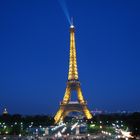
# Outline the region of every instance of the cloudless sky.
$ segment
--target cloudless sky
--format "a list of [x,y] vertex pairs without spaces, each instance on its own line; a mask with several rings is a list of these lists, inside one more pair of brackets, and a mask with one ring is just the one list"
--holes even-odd
[[[59,103],[63,98],[66,86],[68,70],[69,52],[69,24],[62,9],[58,0],[1,0],[0,3],[0,112],[7,106],[9,113],[34,114],[55,114],[59,107]],[[88,105],[91,110],[97,108],[101,110],[116,111],[121,110],[136,111],[140,110],[140,0],[70,0],[66,0],[67,7],[70,15],[74,17],[74,23],[76,30],[76,42],[79,77],[84,97],[88,101]]]

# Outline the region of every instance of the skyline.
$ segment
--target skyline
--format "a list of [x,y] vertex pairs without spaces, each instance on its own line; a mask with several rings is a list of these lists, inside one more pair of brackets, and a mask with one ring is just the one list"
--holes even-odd
[[[59,102],[62,100],[65,90],[68,73],[69,53],[69,24],[57,0],[53,1],[49,0],[47,1],[1,1],[0,4],[0,47],[0,78],[0,103],[0,110],[2,111],[6,107],[10,113],[31,114],[55,114],[59,107]],[[115,111],[122,110],[136,111],[140,109],[140,105],[139,101],[140,95],[140,72],[140,54],[140,39],[140,8],[139,10],[140,2],[138,1],[102,1],[93,0],[83,1],[66,0],[69,13],[74,17],[75,33],[79,78],[81,83],[83,95],[88,102],[90,110],[97,108],[101,110]]]

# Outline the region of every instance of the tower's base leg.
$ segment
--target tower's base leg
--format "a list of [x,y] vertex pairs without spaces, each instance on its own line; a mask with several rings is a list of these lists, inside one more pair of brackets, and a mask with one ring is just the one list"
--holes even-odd
[[92,115],[87,107],[88,106],[84,106],[83,108],[83,112],[85,116],[87,119],[91,119],[92,117]]
[[55,122],[55,124],[61,121],[62,119],[63,121],[63,115],[62,115],[64,111],[61,107],[56,114],[54,118]]

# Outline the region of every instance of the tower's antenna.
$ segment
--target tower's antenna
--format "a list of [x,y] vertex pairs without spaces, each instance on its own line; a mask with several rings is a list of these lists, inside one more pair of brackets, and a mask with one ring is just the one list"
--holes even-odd
[[72,28],[74,28],[73,21],[73,17],[71,17],[70,26]]
[[71,17],[71,25],[73,25],[73,17]]

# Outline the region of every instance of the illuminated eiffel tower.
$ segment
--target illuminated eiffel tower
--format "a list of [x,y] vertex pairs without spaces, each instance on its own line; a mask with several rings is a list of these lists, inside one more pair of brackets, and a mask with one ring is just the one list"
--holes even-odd
[[[76,111],[77,112],[83,112],[83,113],[87,119],[91,119],[92,117],[92,116],[88,108],[87,107],[87,103],[84,99],[82,93],[79,79],[78,78],[77,62],[76,57],[75,37],[75,29],[72,22],[70,29],[70,51],[69,66],[68,79],[65,94],[63,100],[60,104],[60,107],[54,118],[55,119],[55,123],[57,123],[62,120],[64,119],[64,118],[68,113]],[[77,96],[78,100],[75,102],[71,101],[71,93],[72,91],[76,91],[77,92]]]

